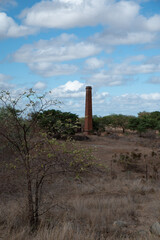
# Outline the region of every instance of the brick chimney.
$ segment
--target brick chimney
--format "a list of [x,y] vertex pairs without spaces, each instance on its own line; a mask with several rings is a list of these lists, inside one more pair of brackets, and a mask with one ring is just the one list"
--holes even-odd
[[91,86],[87,86],[86,89],[86,95],[85,110],[85,121],[84,130],[85,134],[89,135],[93,129],[92,122],[92,88]]

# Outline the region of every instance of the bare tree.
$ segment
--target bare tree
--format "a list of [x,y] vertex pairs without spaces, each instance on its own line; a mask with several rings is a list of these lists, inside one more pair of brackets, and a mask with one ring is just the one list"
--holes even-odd
[[37,119],[35,116],[34,120],[31,116],[32,113],[40,113],[51,105],[56,104],[56,102],[52,100],[47,100],[46,95],[39,96],[31,89],[18,95],[17,97],[12,95],[9,91],[2,91],[0,97],[0,101],[2,105],[1,114],[0,135],[9,142],[12,148],[18,153],[20,162],[23,168],[26,179],[27,185],[28,208],[28,212],[30,225],[33,229],[37,226],[38,218],[37,211],[38,213],[38,200],[37,196],[42,179],[35,183],[38,185],[35,189],[35,193],[34,195],[33,178],[34,173],[33,168],[33,158],[31,153],[36,149],[37,145],[37,141],[35,141],[35,138],[38,137]]
[[[16,97],[12,96],[10,92],[6,91],[1,92],[0,99],[1,104],[0,125],[0,134],[10,145],[18,155],[17,161],[16,162],[23,172],[25,178],[27,195],[29,224],[32,230],[36,230],[38,226],[39,217],[46,210],[40,211],[40,206],[42,198],[43,186],[45,182],[52,180],[59,174],[73,174],[78,178],[80,174],[87,171],[94,165],[89,151],[75,147],[74,143],[68,141],[64,143],[58,141],[54,139],[48,139],[45,133],[42,133],[37,124],[39,114],[47,108],[53,105],[57,104],[57,102],[52,100],[48,100],[46,95],[39,96],[31,89],[28,91],[24,92]],[[32,117],[32,113],[36,113],[33,119]]]

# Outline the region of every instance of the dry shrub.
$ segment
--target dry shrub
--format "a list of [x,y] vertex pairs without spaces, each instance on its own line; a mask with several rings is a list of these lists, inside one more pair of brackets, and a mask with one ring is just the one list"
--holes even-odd
[[143,172],[144,172],[144,169],[142,168],[141,163],[143,159],[143,157],[142,153],[130,152],[126,152],[128,153],[121,153],[117,156],[116,154],[114,155],[113,156],[114,163],[115,162],[121,166],[122,166],[123,170],[126,171]]
[[148,154],[144,154],[140,152],[136,152],[134,151],[132,152],[120,153],[119,155],[115,154],[112,157],[112,161],[115,163],[117,163],[117,165],[122,167],[122,171],[127,172],[132,172],[144,174],[142,176],[147,180],[150,178],[156,180],[160,179],[159,178],[160,166],[160,153],[155,151],[152,151]]

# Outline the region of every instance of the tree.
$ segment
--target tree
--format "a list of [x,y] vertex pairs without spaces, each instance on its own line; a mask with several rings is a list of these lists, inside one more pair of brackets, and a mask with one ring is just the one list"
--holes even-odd
[[[62,111],[51,109],[53,110],[48,110],[44,111],[41,113],[39,114],[38,112],[38,122],[40,127],[44,129],[47,133],[53,134],[59,136],[59,137],[68,136],[74,135],[76,130],[78,127],[79,120],[77,115],[69,112],[60,112]],[[35,114],[31,116],[34,118],[37,115]]]
[[138,117],[144,121],[146,122],[146,126],[148,129],[157,130],[158,130],[159,127],[158,127],[160,123],[160,112],[156,111],[154,112],[142,112],[138,113]]
[[112,115],[112,123],[110,123],[114,126],[112,127],[118,127],[122,128],[123,133],[125,133],[125,129],[127,128],[128,124],[129,116],[124,115],[120,114],[116,114]]
[[119,127],[122,128],[123,133],[125,133],[125,129],[127,128],[129,119],[129,116],[124,115],[120,114],[114,114],[107,116],[103,117],[103,120],[102,121],[107,125],[109,125],[115,128]]
[[139,134],[139,136],[142,136],[142,133],[146,132],[149,126],[149,124],[147,120],[146,115],[142,117],[138,117],[132,116],[129,118],[128,127],[128,128],[132,130],[136,130]]
[[[34,167],[34,163],[32,153],[38,146],[37,142],[34,142],[34,138],[37,134],[37,125],[38,115],[35,119],[30,118],[30,113],[37,112],[37,108],[39,114],[47,107],[53,104],[56,104],[56,102],[51,100],[50,101],[46,100],[44,95],[39,97],[31,88],[29,91],[26,91],[16,97],[12,96],[9,91],[2,91],[0,95],[0,101],[2,105],[0,117],[1,117],[0,131],[0,135],[10,144],[14,151],[18,153],[19,159],[19,165],[21,165],[26,178],[27,187],[28,209],[28,214],[30,226],[35,229],[38,223],[38,204],[39,206],[38,197],[39,193],[41,184],[43,179],[43,173],[39,179],[38,172],[33,171]],[[36,181],[33,177],[33,172],[37,174]],[[36,187],[33,186],[35,183]]]
[[111,125],[112,121],[112,115],[110,115],[102,117],[102,123],[106,126]]
[[[17,168],[21,170],[23,175],[27,193],[28,215],[29,223],[31,230],[36,230],[39,222],[39,216],[45,212],[45,210],[40,213],[40,205],[42,202],[43,189],[45,183],[48,183],[61,174],[65,175],[67,174],[71,174],[78,178],[80,174],[84,173],[94,166],[90,153],[79,148],[80,149],[75,148],[74,142],[57,142],[56,139],[48,139],[45,133],[40,130],[38,124],[38,118],[45,109],[52,105],[56,104],[56,101],[48,100],[46,95],[38,96],[31,88],[30,90],[18,95],[17,97],[12,96],[10,92],[6,91],[2,91],[0,95],[0,101],[2,105],[0,113],[0,136],[5,139],[16,154],[16,159],[13,161],[11,166],[16,169]],[[34,118],[31,116],[35,114]]]
[[150,129],[151,130],[159,130],[160,128],[160,112],[156,111],[154,112],[140,112],[138,115],[139,120],[139,124],[138,128],[142,128],[143,131],[141,132],[144,132]]
[[159,130],[160,132],[160,112],[159,111],[155,111],[150,113],[150,118],[152,122],[152,129],[157,130]]
[[131,130],[136,131],[137,129],[137,127],[139,123],[139,118],[135,116],[130,116],[128,123],[128,128]]
[[97,115],[93,115],[93,119],[92,117],[93,123],[93,130],[96,131],[101,132],[105,130],[105,125],[103,124],[102,117],[98,117]]

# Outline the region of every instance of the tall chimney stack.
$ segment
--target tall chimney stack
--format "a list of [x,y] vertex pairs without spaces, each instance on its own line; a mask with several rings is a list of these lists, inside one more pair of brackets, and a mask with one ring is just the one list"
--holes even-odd
[[85,121],[84,132],[88,135],[90,134],[93,129],[92,122],[92,88],[91,86],[87,86],[86,89],[86,95],[85,110]]

